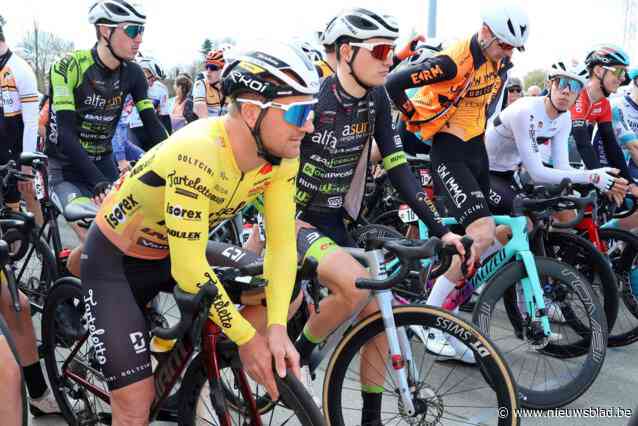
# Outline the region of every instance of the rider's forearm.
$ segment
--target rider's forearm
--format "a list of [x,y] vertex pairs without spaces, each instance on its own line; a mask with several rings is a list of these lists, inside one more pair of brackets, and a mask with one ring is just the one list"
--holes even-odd
[[170,115],[159,115],[159,119],[162,124],[169,135],[172,133],[172,126],[171,122]]
[[76,114],[75,111],[69,111],[63,110],[56,113],[58,128],[58,144],[64,155],[66,155],[73,166],[94,186],[101,182],[107,182],[108,180],[89,157],[87,153],[80,143],[77,132]]
[[600,132],[604,150],[609,166],[620,170],[620,176],[632,183],[634,183],[634,181],[630,174],[626,160],[622,151],[616,140],[611,123],[606,122],[604,123],[599,123],[598,130]]
[[146,109],[139,112],[140,117],[144,125],[144,128],[153,145],[160,143],[168,137],[168,133],[160,121],[157,115],[153,109]]

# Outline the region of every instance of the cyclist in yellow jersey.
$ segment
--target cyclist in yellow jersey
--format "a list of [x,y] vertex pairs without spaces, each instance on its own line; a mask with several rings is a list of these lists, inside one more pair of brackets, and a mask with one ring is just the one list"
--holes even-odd
[[[229,113],[222,117],[195,121],[145,154],[131,171],[120,179],[105,200],[88,234],[82,260],[81,272],[96,355],[112,393],[113,425],[146,425],[154,393],[147,330],[142,309],[160,290],[166,290],[177,284],[187,292],[195,292],[200,284],[213,282],[220,294],[211,308],[211,318],[238,347],[243,367],[258,383],[263,384],[274,399],[278,397],[272,369],[273,357],[278,375],[285,375],[286,364],[299,376],[298,355],[287,335],[286,325],[296,271],[295,214],[294,195],[300,145],[305,133],[313,131],[312,112],[319,85],[315,68],[298,48],[288,44],[270,42],[245,54],[227,68],[222,77],[222,89],[232,102]],[[269,284],[266,288],[267,324],[256,329],[245,317],[265,314],[262,306],[248,306],[240,313],[234,305],[239,302],[221,286],[209,264],[211,257],[237,261],[248,253],[227,245],[223,252],[210,253],[221,245],[207,242],[209,228],[232,215],[263,193],[268,243],[264,261],[265,276]]]

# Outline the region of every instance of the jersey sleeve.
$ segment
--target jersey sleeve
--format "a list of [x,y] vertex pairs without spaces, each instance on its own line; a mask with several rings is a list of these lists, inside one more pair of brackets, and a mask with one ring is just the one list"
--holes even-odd
[[421,64],[410,66],[391,73],[386,80],[385,85],[388,95],[397,108],[404,114],[409,117],[413,115],[414,111],[414,107],[405,92],[406,90],[453,79],[457,74],[458,66],[451,57],[447,55],[437,55],[425,61]]
[[612,109],[612,124],[615,136],[620,146],[623,147],[627,144],[636,141],[638,141],[638,137],[631,129],[625,118],[622,108],[618,106],[614,106]]
[[[512,131],[519,155],[522,163],[534,181],[543,184],[557,184],[561,182],[563,178],[568,178],[576,183],[588,183],[588,174],[584,172],[575,170],[560,170],[544,166],[535,136],[535,132],[530,130],[529,113],[526,109],[516,108],[516,104],[513,104],[508,114],[502,114],[503,118],[507,120],[509,126]],[[561,135],[557,138],[555,137],[552,142],[552,149],[553,153],[558,149],[567,151],[567,144],[571,126],[571,120],[562,121],[564,129],[561,129]],[[553,146],[563,144],[560,148]],[[562,161],[559,154],[558,162]]]
[[[255,330],[247,320],[242,317],[208,263],[205,253],[208,239],[208,215],[210,207],[210,201],[201,194],[196,198],[180,195],[181,190],[189,191],[190,189],[179,184],[166,185],[164,208],[171,262],[171,272],[178,285],[185,291],[196,294],[200,285],[211,282],[217,287],[218,295],[211,307],[210,316],[214,323],[220,326],[225,334],[233,341],[239,345],[246,343],[254,336]],[[189,179],[199,180],[206,183],[210,186],[214,184],[211,178],[201,169],[178,161],[176,157],[172,164],[175,168],[175,176],[185,176]]]
[[192,89],[193,97],[193,102],[206,102],[206,94],[205,81],[200,79],[197,79],[194,84]]
[[23,152],[31,152],[36,151],[39,115],[38,104],[39,100],[36,77],[30,66],[25,62],[21,62],[19,78],[16,78],[16,84],[19,97],[22,108],[22,119],[24,124],[23,141]]
[[298,160],[283,160],[277,173],[277,177],[264,192],[263,202],[264,206],[266,241],[267,241],[264,262],[265,276],[268,281],[266,289],[268,320],[268,326],[275,324],[286,325],[291,296],[296,277],[297,257],[295,223],[295,216],[296,206],[294,200],[296,181],[296,176],[299,165]]
[[51,106],[56,112],[65,111],[75,111],[75,107],[74,90],[78,83],[80,70],[76,58],[71,55],[67,55],[53,64],[50,74],[51,96]]

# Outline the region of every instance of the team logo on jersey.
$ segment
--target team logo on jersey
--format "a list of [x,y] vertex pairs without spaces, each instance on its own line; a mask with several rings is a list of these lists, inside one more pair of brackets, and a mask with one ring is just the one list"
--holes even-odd
[[188,209],[186,209],[178,205],[172,205],[169,203],[167,203],[166,213],[170,215],[180,219],[191,221],[201,221],[202,212]]
[[137,209],[139,204],[134,198],[132,194],[130,194],[115,205],[110,212],[104,215],[104,218],[111,228],[115,229],[118,225],[125,222],[129,213]]

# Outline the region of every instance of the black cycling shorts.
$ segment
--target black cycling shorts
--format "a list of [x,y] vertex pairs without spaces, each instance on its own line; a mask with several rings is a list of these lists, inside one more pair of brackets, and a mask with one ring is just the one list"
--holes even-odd
[[513,180],[514,172],[504,172],[490,171],[490,183],[491,189],[488,198],[489,207],[493,214],[498,215],[511,215],[513,210],[513,201],[520,191]]
[[467,141],[462,140],[448,133],[437,133],[434,137],[430,155],[431,161],[435,196],[445,205],[448,216],[454,217],[463,228],[480,218],[492,216],[486,198],[489,194],[490,189],[489,168],[488,158],[483,139],[484,135],[480,135]]
[[[81,273],[85,305],[88,309],[86,316],[91,332],[92,345],[95,349],[97,360],[111,390],[120,388],[152,376],[149,348],[149,328],[144,313],[148,304],[160,291],[171,292],[176,284],[171,275],[170,257],[160,260],[147,260],[126,256],[103,235],[94,223],[89,230],[85,243],[81,263]],[[256,254],[224,243],[209,242],[206,255],[210,264],[218,266],[243,266],[261,260]],[[233,302],[238,304],[242,293],[226,287],[229,296]],[[238,250],[244,252],[244,256],[232,256],[236,261],[223,254],[231,246],[235,255]],[[297,287],[294,297],[300,292]]]

